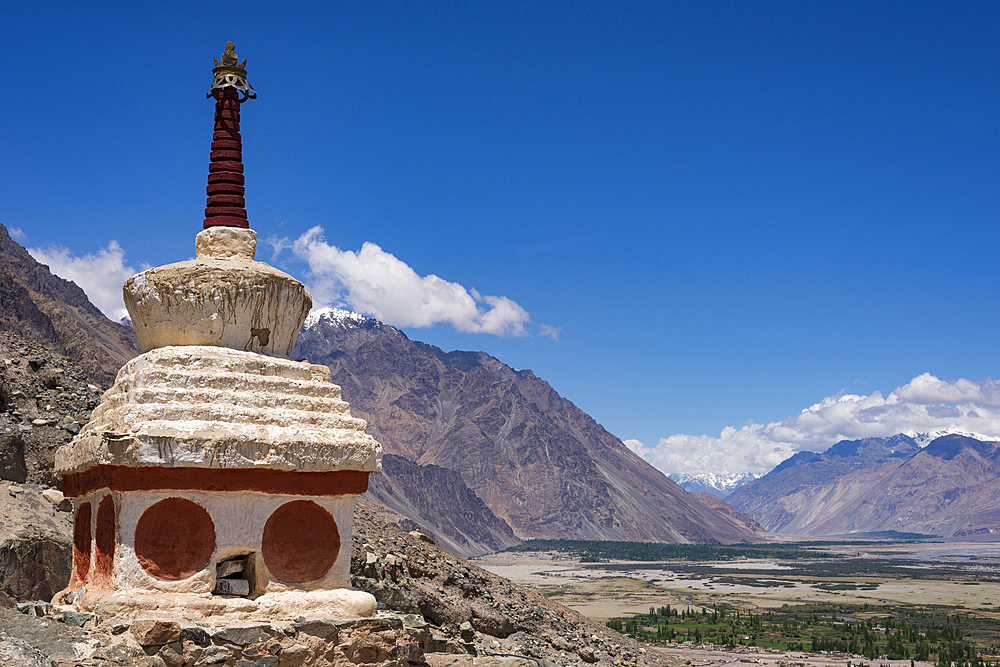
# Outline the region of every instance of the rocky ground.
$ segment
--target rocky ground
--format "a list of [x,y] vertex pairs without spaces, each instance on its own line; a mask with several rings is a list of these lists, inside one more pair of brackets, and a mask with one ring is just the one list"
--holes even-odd
[[428,622],[435,646],[447,647],[448,652],[481,655],[500,653],[524,655],[562,665],[588,664],[609,665],[654,665],[662,663],[640,644],[539,595],[478,567],[439,548],[418,534],[408,533],[398,527],[406,519],[375,503],[363,501],[355,511],[355,538],[352,556],[352,583],[358,588],[372,593],[386,610],[420,615]]
[[78,433],[89,417],[90,412],[99,402],[103,389],[91,383],[83,369],[68,358],[54,353],[42,346],[9,333],[0,332],[0,478],[12,481],[54,485],[59,484],[52,473],[55,450]]

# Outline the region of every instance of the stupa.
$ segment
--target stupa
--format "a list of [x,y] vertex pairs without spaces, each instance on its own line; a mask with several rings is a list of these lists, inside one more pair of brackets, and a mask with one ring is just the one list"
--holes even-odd
[[53,601],[126,618],[158,613],[184,619],[235,615],[240,619],[310,616],[356,618],[374,615],[377,601],[370,594],[350,589],[352,511],[358,495],[366,491],[369,474],[380,470],[381,445],[366,433],[365,421],[352,417],[326,367],[289,358],[299,332],[312,300],[300,281],[255,259],[256,234],[249,227],[245,205],[240,120],[240,104],[256,95],[230,41],[220,63],[217,59],[209,95],[216,103],[204,225],[195,238],[196,259],[145,270],[124,283],[124,298],[143,354],[126,363],[81,432],[56,454],[56,470],[75,508],[72,581]]

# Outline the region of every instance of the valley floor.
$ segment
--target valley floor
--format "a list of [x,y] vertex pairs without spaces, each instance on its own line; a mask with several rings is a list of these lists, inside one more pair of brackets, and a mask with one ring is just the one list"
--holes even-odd
[[[967,579],[912,578],[904,572],[895,577],[854,575],[836,576],[806,573],[780,561],[761,560],[733,562],[651,563],[620,561],[598,564],[582,564],[578,558],[552,553],[500,553],[479,557],[475,562],[483,568],[531,588],[597,621],[647,611],[650,606],[676,605],[710,606],[720,601],[744,608],[764,608],[808,602],[827,602],[847,604],[934,604],[966,609],[1000,608],[1000,543],[953,543],[949,544],[912,544],[883,548],[869,546],[854,550],[862,559],[901,559],[898,568],[929,575],[930,562],[916,559],[935,558],[952,565],[954,558],[967,558]],[[976,573],[990,572],[995,580],[975,580]],[[956,569],[949,566],[942,577]]]
[[[961,613],[977,619],[972,638],[985,655],[994,660],[1000,651],[1000,542],[939,541],[918,543],[840,543],[802,549],[822,549],[828,556],[788,560],[743,558],[725,561],[675,560],[663,562],[642,562],[619,560],[585,563],[573,553],[543,552],[505,552],[476,559],[479,566],[530,588],[595,620],[630,617],[669,605],[675,610],[708,611],[723,603],[742,610],[764,612],[817,604],[864,610],[863,615],[876,616],[902,609],[918,610],[942,616]],[[868,663],[909,665],[909,661],[869,660],[855,656],[787,651],[768,652],[756,647],[739,647],[726,651],[723,647],[677,642],[655,649],[659,652],[694,665],[715,665],[731,663],[829,665]]]

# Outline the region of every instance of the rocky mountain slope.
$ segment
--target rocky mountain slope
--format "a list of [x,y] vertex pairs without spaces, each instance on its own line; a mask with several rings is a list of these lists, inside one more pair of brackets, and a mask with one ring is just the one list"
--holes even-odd
[[[529,370],[515,371],[484,352],[448,352],[411,340],[398,330],[373,319],[331,308],[311,315],[296,346],[296,355],[329,366],[353,412],[369,421],[371,431],[388,451],[423,466],[434,465],[457,472],[466,486],[521,539],[531,537],[715,543],[759,539],[755,532],[731,515],[706,506],[629,450],[625,445]],[[453,514],[456,508],[440,505],[432,512]]]
[[922,449],[905,434],[892,437],[840,442],[821,454],[800,453],[784,462],[768,475],[738,490],[726,499],[736,508],[754,517],[770,530],[801,535],[836,535],[890,531],[959,536],[997,532],[1000,520],[1000,444],[960,435],[941,436]]
[[10,333],[0,332],[0,478],[16,482],[58,483],[51,473],[56,448],[71,439],[89,419],[90,411],[98,404],[102,388],[89,382],[85,370],[72,360],[49,350],[43,346]]
[[762,476],[754,473],[728,473],[724,472],[694,475],[682,473],[672,473],[667,476],[687,491],[709,493],[719,498],[724,498],[740,487]]
[[55,450],[78,432],[99,400],[101,388],[90,383],[84,370],[73,361],[38,344],[10,333],[0,332],[0,602],[9,597],[19,599],[48,599],[68,581],[71,554],[69,505],[58,492],[59,483],[52,473]]
[[837,443],[824,452],[799,452],[782,462],[767,474],[736,489],[726,500],[734,508],[751,516],[769,531],[784,532],[797,516],[813,503],[823,487],[852,472],[860,470],[871,470],[890,460],[901,461],[921,449],[913,439],[903,435],[890,438],[871,438]]
[[657,658],[636,642],[539,595],[478,567],[405,532],[399,527],[407,521],[393,512],[369,500],[361,502],[355,512],[356,534],[352,556],[352,584],[372,593],[384,607],[397,612],[418,614],[434,625],[444,641],[449,637],[459,646],[473,644],[477,655],[512,654],[527,656],[557,664],[641,665],[659,664]]
[[763,528],[754,518],[747,514],[738,511],[721,498],[712,493],[695,491],[690,491],[691,494],[704,504],[732,517],[741,523],[749,527],[756,532],[761,533],[767,532]]
[[107,319],[88,299],[83,290],[74,283],[55,276],[43,265],[30,256],[25,249],[11,239],[6,228],[0,224],[0,330],[14,333],[78,360],[93,382],[110,383],[121,366],[139,352],[131,328]]

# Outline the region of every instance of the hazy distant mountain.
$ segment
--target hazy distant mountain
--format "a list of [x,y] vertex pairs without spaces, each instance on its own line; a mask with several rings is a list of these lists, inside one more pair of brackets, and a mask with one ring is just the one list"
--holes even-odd
[[751,516],[769,531],[782,532],[813,505],[825,486],[850,473],[859,470],[872,470],[891,459],[902,460],[919,451],[920,447],[911,437],[898,435],[890,438],[871,438],[837,443],[824,452],[799,452],[784,461],[765,475],[738,488],[724,499],[734,508]]
[[667,476],[687,491],[709,493],[719,498],[724,498],[738,488],[756,479],[762,475],[748,472],[744,473],[733,473],[724,472],[720,473],[709,473],[694,475],[683,473],[672,473]]
[[[311,314],[299,339],[295,354],[328,365],[353,413],[368,420],[371,431],[390,452],[422,465],[434,465],[457,472],[466,486],[520,538],[534,537],[714,543],[758,539],[756,533],[731,515],[706,506],[629,450],[623,443],[529,370],[515,371],[484,352],[445,352],[433,346],[414,341],[395,328],[347,311],[326,309]],[[422,510],[445,514],[464,513],[468,508],[452,506]]]
[[74,358],[96,383],[108,385],[125,362],[140,352],[130,327],[109,320],[90,302],[81,288],[74,283],[53,275],[46,266],[39,263],[21,246],[11,239],[5,227],[0,223],[0,330],[7,331],[41,344],[54,351]]
[[1000,444],[954,434],[937,438],[922,450],[914,439],[904,435],[838,443],[824,453],[798,453],[763,477],[736,490],[726,499],[733,507],[754,517],[768,530],[802,535],[838,535],[863,532],[895,531],[953,536],[995,532],[1000,526]]

